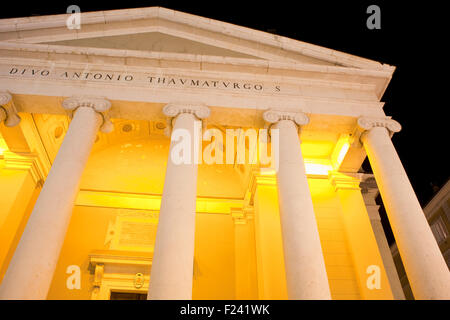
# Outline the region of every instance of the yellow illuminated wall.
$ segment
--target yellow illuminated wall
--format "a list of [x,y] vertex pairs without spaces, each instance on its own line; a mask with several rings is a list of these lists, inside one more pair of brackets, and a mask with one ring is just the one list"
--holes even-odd
[[0,134],[0,281],[2,280],[25,226],[34,204],[40,191],[40,185],[33,177],[29,169],[29,166],[26,161],[22,162],[23,159],[11,159],[5,160],[9,151],[7,146],[2,136]]
[[342,220],[342,212],[339,200],[329,180],[325,178],[319,179],[308,179],[318,226],[319,232],[331,293],[333,299],[360,299],[355,273],[349,250],[344,227]]

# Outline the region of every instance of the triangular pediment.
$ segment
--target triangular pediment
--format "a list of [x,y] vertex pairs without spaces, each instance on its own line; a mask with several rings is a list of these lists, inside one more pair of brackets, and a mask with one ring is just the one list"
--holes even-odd
[[147,32],[145,33],[139,33],[88,38],[57,41],[45,43],[51,45],[58,45],[80,47],[131,50],[154,52],[162,52],[199,55],[231,57],[253,59],[259,59],[261,58],[240,52],[206,44],[184,38],[174,36],[160,32]]
[[81,13],[81,29],[69,29],[66,25],[69,14],[0,20],[0,42],[9,42],[55,46],[98,48],[114,50],[128,50],[148,52],[164,52],[180,54],[216,56],[263,60],[285,63],[348,67],[372,70],[385,70],[393,68],[378,62],[280,36],[194,15],[159,7]]

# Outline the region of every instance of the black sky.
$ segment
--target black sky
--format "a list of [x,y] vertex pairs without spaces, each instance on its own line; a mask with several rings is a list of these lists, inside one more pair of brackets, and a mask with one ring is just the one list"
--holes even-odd
[[[446,12],[440,3],[387,1],[273,1],[186,1],[92,1],[65,0],[56,2],[38,1],[27,4],[10,1],[3,3],[0,18],[65,13],[68,5],[76,4],[84,11],[90,11],[155,6],[161,6],[269,32],[386,63],[397,67],[392,80],[382,100],[385,104],[385,113],[401,123],[403,128],[401,132],[394,135],[393,141],[407,173],[422,205],[426,204],[431,198],[437,187],[441,187],[450,176],[448,156],[449,142],[449,119],[447,110],[449,105],[448,72],[448,56],[449,50],[445,45],[449,38],[446,17]],[[381,7],[381,30],[370,30],[366,27],[367,7],[373,3]],[[370,170],[366,162],[363,168]]]

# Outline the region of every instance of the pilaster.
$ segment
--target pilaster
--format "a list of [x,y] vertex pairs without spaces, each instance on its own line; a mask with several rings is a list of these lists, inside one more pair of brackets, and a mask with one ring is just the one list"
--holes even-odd
[[257,276],[258,299],[288,299],[287,293],[283,247],[276,181],[276,177],[272,174],[265,174],[257,171],[253,171],[250,180],[249,188],[251,195],[249,198],[249,204],[253,207],[255,212],[254,223]]
[[[346,173],[330,172],[329,178],[337,193],[342,207],[342,219],[345,229],[347,242],[355,270],[360,293],[363,299],[372,300],[393,298],[389,281],[372,227],[361,192],[360,185],[363,174],[355,173]],[[377,273],[372,275],[373,272]]]

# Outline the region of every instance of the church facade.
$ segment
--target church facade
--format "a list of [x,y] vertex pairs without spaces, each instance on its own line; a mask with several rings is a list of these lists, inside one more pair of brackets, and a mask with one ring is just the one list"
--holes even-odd
[[[396,68],[385,64],[276,35],[163,8],[146,8],[0,20],[0,299],[398,299],[404,297],[374,199],[380,191],[415,299],[450,299],[450,273],[392,143],[390,137],[401,129],[400,124],[384,113],[381,99]],[[367,156],[375,174],[360,173],[360,166]]]

